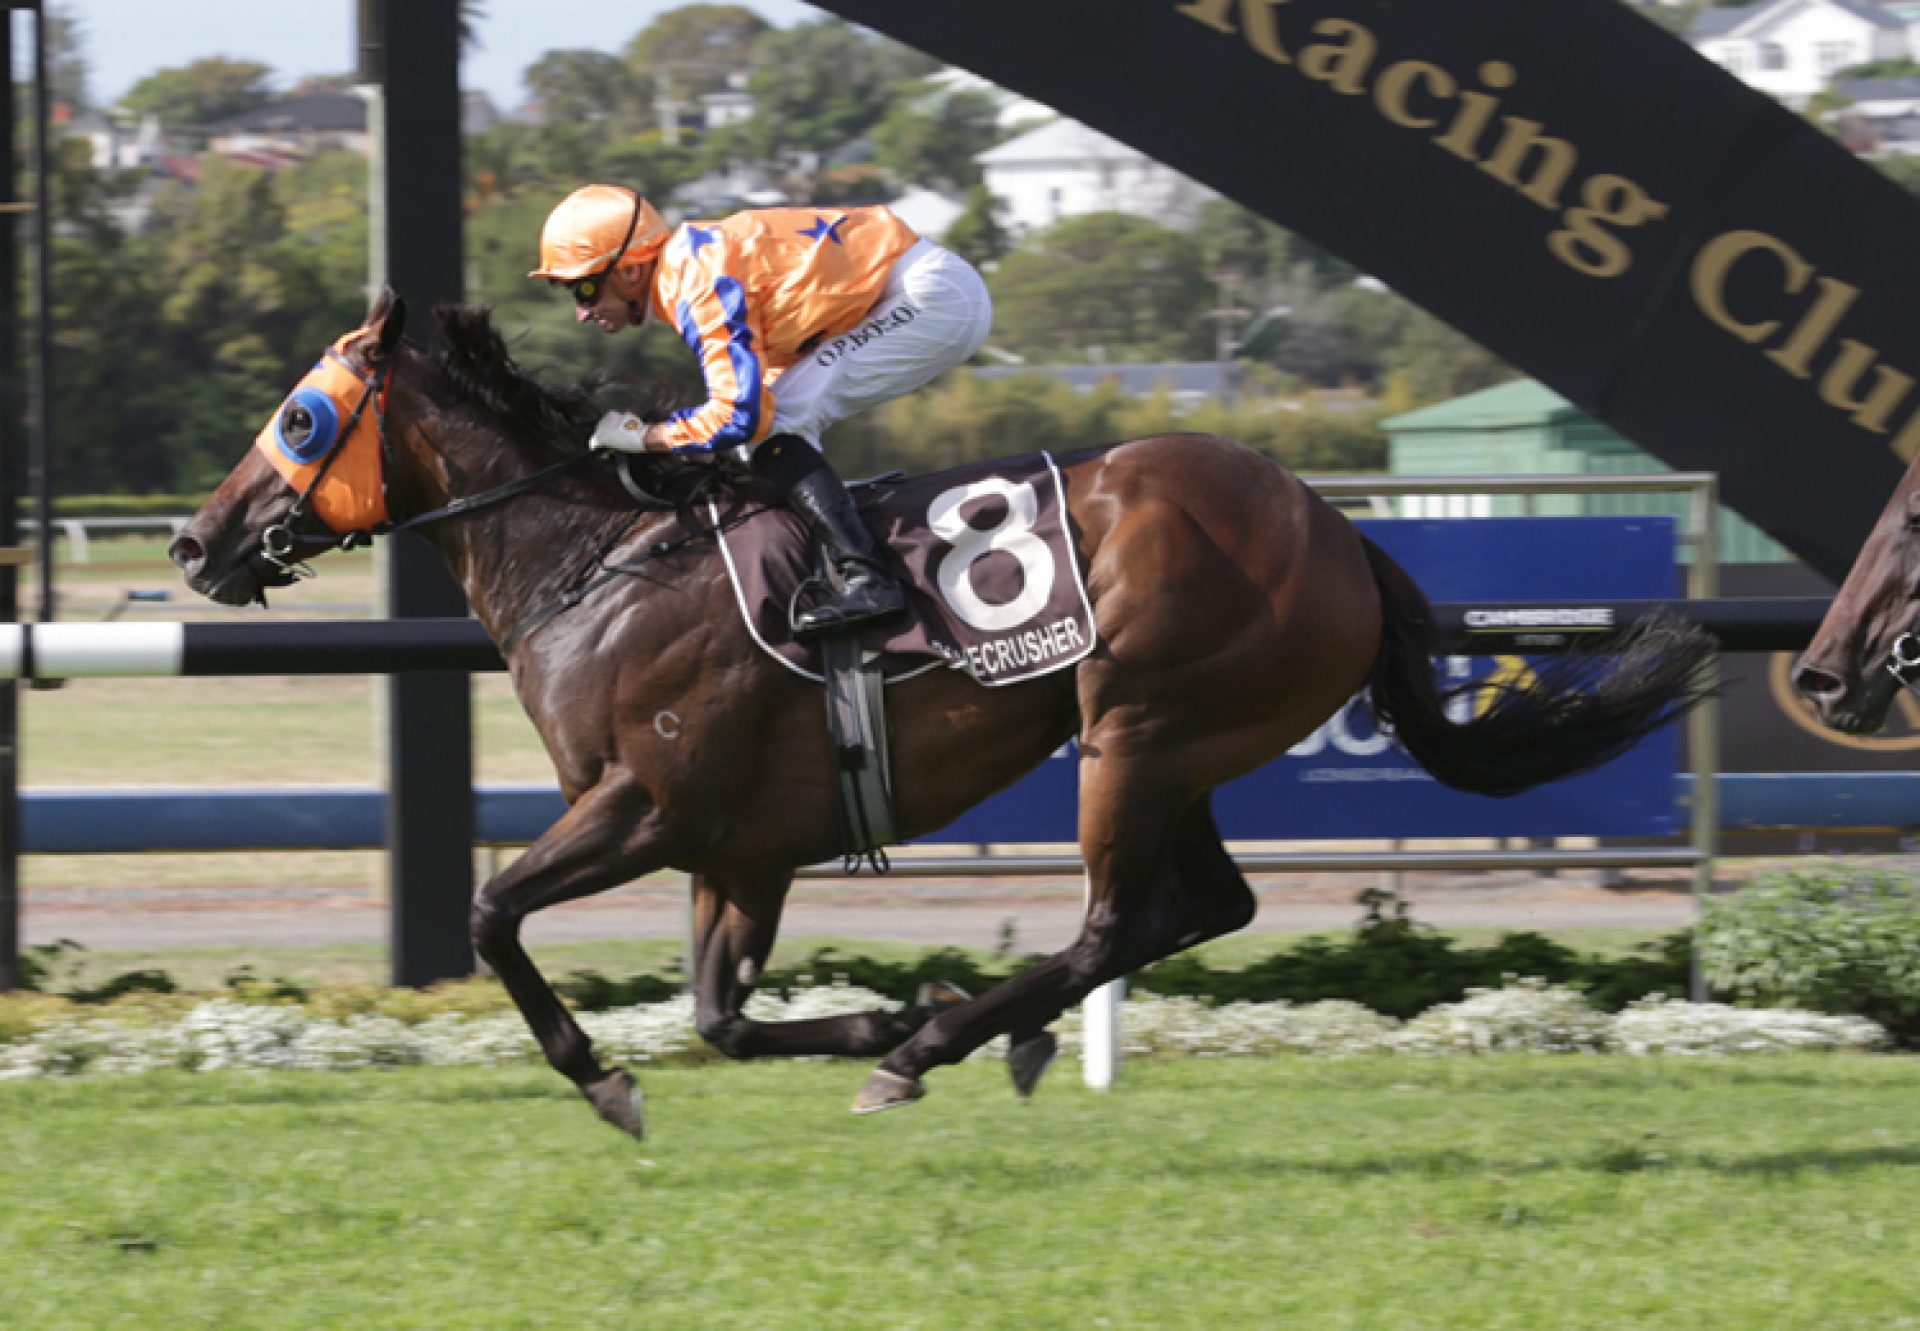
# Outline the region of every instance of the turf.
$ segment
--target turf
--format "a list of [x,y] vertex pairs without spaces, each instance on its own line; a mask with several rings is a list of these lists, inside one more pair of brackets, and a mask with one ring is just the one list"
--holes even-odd
[[844,1112],[864,1069],[849,1062],[645,1070],[655,1137],[638,1145],[603,1127],[545,1070],[186,1075],[0,1086],[0,1157],[9,1163],[0,1227],[0,1327],[383,1328],[659,1327],[1193,1328],[1570,1329],[1888,1329],[1920,1325],[1920,1132],[1913,1119],[1920,1064],[1899,1058],[1657,1060],[1513,1057],[1440,1060],[1192,1060],[1131,1063],[1115,1093],[1086,1092],[1064,1064],[1031,1106],[1016,1105],[993,1064],[940,1071],[924,1104],[867,1120]]

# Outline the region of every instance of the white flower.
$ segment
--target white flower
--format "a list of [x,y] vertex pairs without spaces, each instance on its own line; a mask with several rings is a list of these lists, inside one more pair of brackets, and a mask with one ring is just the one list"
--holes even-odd
[[[1131,1055],[1246,1056],[1280,1053],[1336,1055],[1381,1052],[1427,1055],[1521,1051],[1646,1054],[1740,1054],[1798,1050],[1863,1051],[1888,1047],[1886,1031],[1866,1019],[1647,999],[1615,1017],[1596,1011],[1576,991],[1519,980],[1428,1011],[1404,1025],[1351,1002],[1237,1004],[1209,1007],[1195,999],[1139,994],[1126,999],[1120,1023],[1124,1052]],[[221,998],[200,1004],[175,1021],[119,1020],[109,1014],[57,1017],[0,1046],[0,1080],[135,1073],[160,1068],[333,1068],[383,1065],[498,1066],[539,1061],[539,1048],[517,1014],[439,1015],[411,1024],[387,1016],[359,1015],[337,1021],[313,1016],[298,1007],[249,1005]],[[581,1025],[608,1062],[636,1063],[686,1056],[704,1048],[695,1031],[693,1000],[685,996],[654,1004],[581,1015]],[[746,1014],[759,1021],[803,1020],[898,1007],[870,991],[837,983],[797,991],[789,998],[764,993],[750,998]],[[1069,1054],[1082,1047],[1081,1015],[1077,1009],[1063,1016],[1053,1029]],[[975,1056],[1004,1055],[1004,1036]]]

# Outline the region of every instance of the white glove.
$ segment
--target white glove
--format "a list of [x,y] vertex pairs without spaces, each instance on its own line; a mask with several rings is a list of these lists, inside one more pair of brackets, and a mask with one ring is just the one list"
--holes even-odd
[[610,411],[600,419],[589,441],[590,448],[630,453],[647,452],[645,441],[647,424],[638,417],[629,413]]

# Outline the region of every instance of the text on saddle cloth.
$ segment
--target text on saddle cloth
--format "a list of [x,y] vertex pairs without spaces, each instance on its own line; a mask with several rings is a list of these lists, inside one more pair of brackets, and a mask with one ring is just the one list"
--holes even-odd
[[[1096,642],[1093,618],[1066,515],[1063,481],[1051,457],[1044,453],[983,463],[856,493],[867,524],[891,549],[897,570],[909,583],[909,614],[864,631],[863,646],[886,654],[890,680],[945,663],[992,687],[1012,684],[1070,666],[1092,652]],[[750,517],[736,526],[729,521],[752,506],[751,497],[726,497],[709,505],[740,610],[757,644],[796,672],[818,680],[823,673],[816,648],[792,641],[788,607],[814,572],[807,537],[799,519],[780,507]]]

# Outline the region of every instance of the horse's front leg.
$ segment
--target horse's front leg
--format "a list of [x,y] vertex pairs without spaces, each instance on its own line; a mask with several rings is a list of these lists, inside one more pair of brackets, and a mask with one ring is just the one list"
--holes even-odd
[[779,1022],[755,1021],[742,1010],[772,951],[792,874],[782,870],[759,874],[695,874],[692,881],[696,959],[695,966],[696,1026],[701,1037],[726,1056],[739,1059],[769,1056],[825,1055],[875,1057],[892,1051],[920,1029],[938,1008],[920,1005],[898,1013],[879,1010],[833,1017]]
[[519,939],[524,918],[545,907],[611,889],[661,867],[665,863],[659,820],[648,791],[629,779],[614,777],[592,788],[515,862],[484,885],[476,897],[471,918],[473,944],[507,988],[550,1064],[575,1084],[607,1122],[639,1138],[645,1126],[638,1092],[628,1072],[599,1065],[590,1041],[531,960]]

